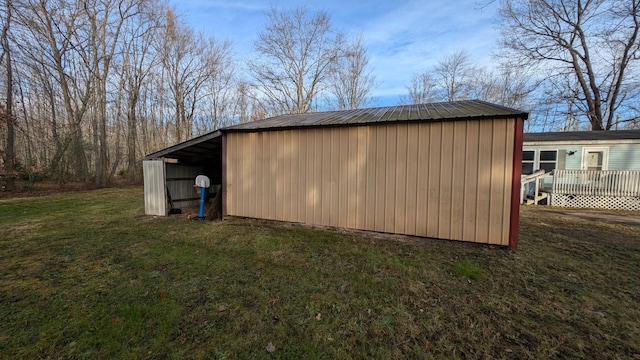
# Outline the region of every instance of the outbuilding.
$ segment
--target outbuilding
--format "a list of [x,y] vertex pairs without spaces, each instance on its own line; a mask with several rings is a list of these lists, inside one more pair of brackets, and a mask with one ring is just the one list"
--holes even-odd
[[[287,115],[279,116],[226,128],[148,155],[145,162],[145,203],[161,203],[164,189],[147,192],[147,183],[179,183],[183,177],[168,178],[166,169],[180,167],[201,171],[220,182],[224,215],[277,220],[327,226],[501,245],[517,248],[517,241],[523,130],[523,123],[528,113],[476,100]],[[164,179],[158,179],[160,172],[148,169],[164,167]]]

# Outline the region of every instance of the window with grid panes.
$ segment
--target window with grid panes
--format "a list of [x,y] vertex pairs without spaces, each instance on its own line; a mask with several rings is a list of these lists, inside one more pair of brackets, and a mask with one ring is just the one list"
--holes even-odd
[[540,151],[539,158],[539,168],[548,172],[552,171],[552,170],[556,169],[557,161],[557,150],[546,150],[544,151]]
[[523,175],[527,175],[532,174],[534,170],[535,160],[535,151],[523,151],[522,160],[522,173]]

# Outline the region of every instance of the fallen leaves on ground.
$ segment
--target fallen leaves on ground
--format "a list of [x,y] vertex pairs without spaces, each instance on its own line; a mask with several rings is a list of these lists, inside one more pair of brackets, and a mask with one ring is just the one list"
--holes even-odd
[[272,343],[273,342],[269,342],[266,347],[267,352],[271,353],[275,352],[276,348]]

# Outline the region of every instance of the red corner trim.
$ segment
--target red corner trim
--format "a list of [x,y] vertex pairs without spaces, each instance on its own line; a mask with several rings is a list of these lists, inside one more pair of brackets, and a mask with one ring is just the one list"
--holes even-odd
[[221,188],[222,194],[222,214],[223,218],[228,215],[227,206],[227,134],[222,132],[222,149],[221,153],[222,157],[221,161],[222,173],[222,178],[221,176],[222,182]]
[[521,173],[522,169],[522,154],[523,136],[524,120],[522,117],[518,117],[515,122],[514,145],[514,149],[512,171],[512,184],[510,217],[509,236],[509,248],[516,251],[518,244],[519,221],[520,199]]

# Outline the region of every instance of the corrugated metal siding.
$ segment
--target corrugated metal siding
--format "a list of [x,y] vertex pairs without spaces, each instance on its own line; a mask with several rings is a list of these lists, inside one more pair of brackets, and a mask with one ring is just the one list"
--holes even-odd
[[226,164],[226,203],[228,215],[242,216],[450,239],[508,245],[512,164],[515,120],[494,120],[399,124],[307,129],[245,133],[227,133]]
[[[193,166],[171,163],[166,163],[166,183],[176,208],[198,206],[200,193],[193,186],[195,183],[196,176],[204,173],[203,168],[199,166]],[[195,200],[185,201],[178,201],[181,199],[188,199],[191,198],[195,198]]]
[[145,210],[145,214],[152,215],[167,216],[167,206],[164,171],[164,162],[160,160],[152,160],[150,161],[143,161],[144,194]]

